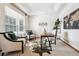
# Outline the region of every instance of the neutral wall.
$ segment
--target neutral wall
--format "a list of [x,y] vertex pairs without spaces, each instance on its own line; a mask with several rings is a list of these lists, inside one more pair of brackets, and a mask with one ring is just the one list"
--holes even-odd
[[46,22],[49,24],[45,27],[47,31],[48,32],[52,32],[53,30],[54,23],[57,18],[55,15],[47,14],[49,15],[44,14],[46,15],[36,15],[30,16],[29,22],[29,26],[30,28],[28,29],[33,30],[33,32],[37,33],[35,34],[40,34],[44,32],[44,26],[39,26],[39,23]]
[[61,39],[63,40],[70,45],[76,49],[79,50],[79,29],[63,29],[63,18],[70,13],[76,9],[79,8],[79,4],[75,4],[71,3],[67,5],[65,9],[64,7],[64,9],[60,14],[60,16],[59,14],[61,21],[62,19],[62,23],[61,30],[62,28],[61,33]]
[[4,27],[5,21],[4,23],[5,18],[4,20],[5,14],[4,4],[0,4],[0,32],[4,32],[5,30],[5,25]]
[[[4,26],[4,4],[0,4],[0,32],[4,32],[5,29],[5,26]],[[0,43],[0,50],[1,50],[1,43]],[[0,41],[1,42],[1,41]]]

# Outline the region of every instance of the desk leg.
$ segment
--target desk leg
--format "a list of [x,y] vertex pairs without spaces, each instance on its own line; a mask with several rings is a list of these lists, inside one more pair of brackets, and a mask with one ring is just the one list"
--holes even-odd
[[42,50],[40,53],[40,56],[43,56]]
[[51,54],[50,51],[47,51],[48,54]]
[[41,57],[43,53],[42,52],[42,36],[41,39],[41,46],[40,50],[41,49],[40,55]]
[[41,52],[42,50],[42,36],[41,38]]

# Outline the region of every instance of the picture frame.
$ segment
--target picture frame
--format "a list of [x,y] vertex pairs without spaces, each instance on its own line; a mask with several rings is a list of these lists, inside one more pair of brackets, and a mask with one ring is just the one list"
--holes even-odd
[[62,19],[64,19],[63,24],[64,25],[63,28],[66,29],[79,29],[79,8],[69,14]]

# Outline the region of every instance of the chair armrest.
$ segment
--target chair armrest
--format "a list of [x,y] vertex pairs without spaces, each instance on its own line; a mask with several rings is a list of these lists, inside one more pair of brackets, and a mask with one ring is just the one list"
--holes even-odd
[[12,40],[6,36],[6,33],[1,33],[4,35],[5,39],[6,39],[12,42],[16,43],[17,41],[17,43],[21,42],[22,44],[22,54],[24,51],[23,43],[24,45],[23,40],[18,41]]
[[16,37],[19,38],[27,38],[27,36],[23,37]]

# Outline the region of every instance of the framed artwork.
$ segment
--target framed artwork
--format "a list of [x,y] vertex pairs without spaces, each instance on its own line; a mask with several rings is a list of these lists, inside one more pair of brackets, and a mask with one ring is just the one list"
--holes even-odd
[[66,29],[79,29],[79,8],[77,9],[68,15],[64,17],[63,26],[64,24],[63,28]]

